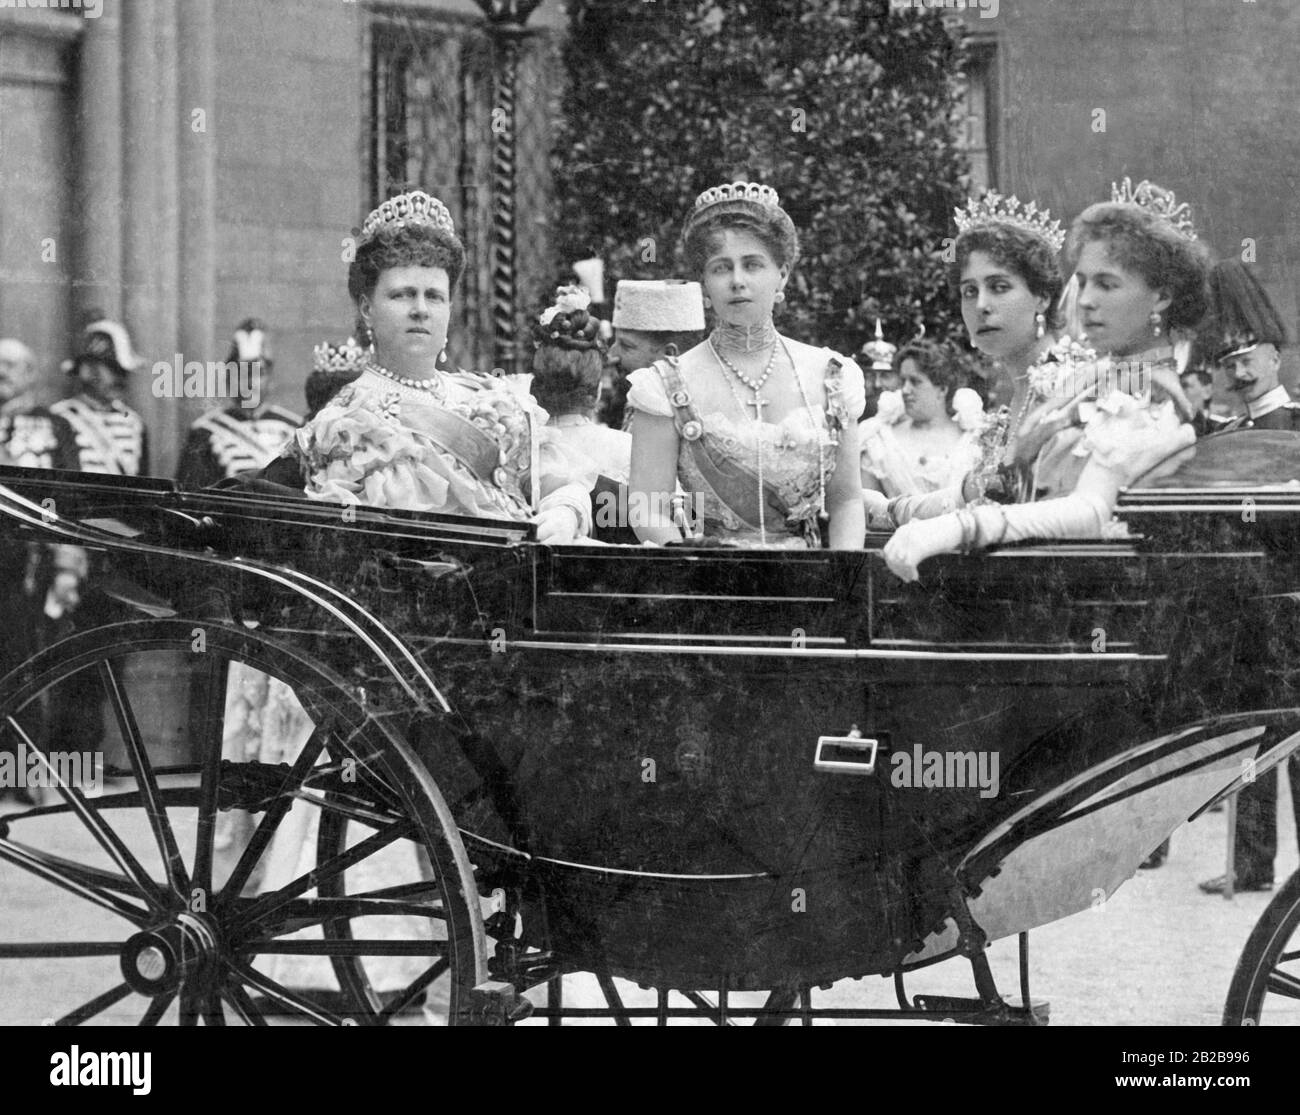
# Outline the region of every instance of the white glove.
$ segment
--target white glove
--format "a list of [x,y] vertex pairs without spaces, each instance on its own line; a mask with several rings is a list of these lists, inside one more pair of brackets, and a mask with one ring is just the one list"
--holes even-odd
[[1113,489],[1104,493],[1089,491],[1038,503],[980,507],[931,519],[914,520],[901,526],[883,550],[888,567],[900,578],[909,582],[919,580],[918,567],[922,561],[938,554],[960,551],[963,545],[986,546],[1032,539],[1099,538],[1111,517],[1115,497]]

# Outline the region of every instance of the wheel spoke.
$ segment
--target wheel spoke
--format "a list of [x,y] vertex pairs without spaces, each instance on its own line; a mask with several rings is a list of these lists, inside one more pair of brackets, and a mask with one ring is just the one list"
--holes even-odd
[[79,1008],[56,1020],[54,1026],[76,1026],[94,1017],[104,1010],[131,994],[131,987],[124,982],[84,1004]]
[[133,881],[122,875],[90,865],[77,862],[45,852],[24,843],[13,841],[0,841],[39,862],[69,880],[102,891],[119,893],[132,897],[142,897],[138,888]]
[[121,954],[122,946],[121,942],[83,941],[71,942],[7,943],[0,943],[0,960],[43,958],[77,958],[97,956],[117,956]]
[[[269,936],[280,937],[330,920],[399,915],[422,917],[437,921],[446,921],[446,911],[439,906],[374,898],[369,896],[359,895],[339,898],[328,897],[300,898],[287,903],[281,911],[279,920],[266,930]],[[236,916],[241,914],[241,903],[250,905],[258,899],[242,899],[230,908]]]
[[[253,869],[269,845],[279,825],[295,800],[291,794],[280,793],[269,805],[222,889],[225,894],[237,899]],[[321,753],[327,734],[319,724],[308,738],[285,779],[285,786],[300,786]]]
[[1300,1000],[1300,978],[1276,968],[1268,974],[1266,984],[1268,993],[1274,994],[1286,998]]
[[191,981],[182,981],[179,993],[179,1025],[183,1027],[193,1027],[197,1026],[203,1002],[203,992]]
[[69,877],[61,871],[47,865],[43,857],[29,852],[21,846],[4,839],[0,839],[0,858],[8,861],[97,905],[116,913],[137,926],[143,926],[152,916],[150,911],[136,907],[122,900],[118,895],[99,890],[75,879]]
[[616,1026],[625,1027],[632,1024],[620,995],[612,979],[606,972],[596,972],[597,980],[608,1005],[614,1013]]
[[231,1006],[242,1021],[249,1026],[267,1026],[266,1021],[241,984],[232,981],[226,984],[222,992]]
[[305,939],[301,940],[263,940],[241,943],[236,950],[240,953],[334,956],[446,956],[449,950],[448,942],[437,940],[345,939],[326,940]]
[[197,734],[201,772],[196,845],[192,883],[209,901],[213,895],[212,868],[225,710],[228,660],[220,654],[208,654],[203,668],[199,672],[199,697],[196,707],[202,711],[203,719]]
[[253,902],[235,924],[244,925],[262,920],[308,890],[318,886],[321,881],[344,871],[397,840],[413,836],[417,827],[414,821],[404,820],[387,827],[287,884],[284,888],[261,897]]
[[116,718],[121,736],[128,752],[146,814],[162,858],[169,886],[174,894],[184,900],[189,896],[189,882],[182,857],[164,805],[160,797],[158,783],[132,708],[111,661],[105,659],[98,664],[100,679]]
[[216,1026],[224,1027],[226,1024],[219,990],[213,988],[207,995],[203,1011],[204,1024],[209,1027]]
[[176,997],[175,992],[169,992],[155,997],[151,1002],[149,1007],[139,1023],[140,1026],[156,1026]]
[[344,1020],[342,1016],[318,1006],[247,965],[236,965],[231,968],[243,983],[253,988],[269,999],[323,1025],[344,1026]]
[[49,761],[44,749],[35,744],[16,720],[11,715],[6,722],[26,745],[29,751],[38,755],[49,777],[53,779],[59,792],[98,842],[124,873],[134,879],[151,908],[158,909],[162,907],[162,894],[159,888],[114,830],[107,824],[78,788],[68,784],[58,776],[56,769]]
[[379,1019],[380,1024],[386,1024],[409,1007],[430,985],[450,969],[450,960],[443,956],[394,999],[380,1012]]

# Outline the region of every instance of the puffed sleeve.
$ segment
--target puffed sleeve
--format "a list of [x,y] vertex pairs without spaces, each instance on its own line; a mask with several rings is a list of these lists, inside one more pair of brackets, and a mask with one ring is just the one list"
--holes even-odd
[[672,417],[674,413],[661,377],[652,366],[632,371],[628,377],[629,389],[627,399],[627,408],[637,410],[647,414],[659,417]]

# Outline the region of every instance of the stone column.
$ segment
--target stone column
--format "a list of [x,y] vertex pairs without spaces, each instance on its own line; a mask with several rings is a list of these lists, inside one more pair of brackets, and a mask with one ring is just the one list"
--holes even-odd
[[[128,397],[144,419],[149,430],[153,473],[165,475],[174,467],[176,431],[181,402],[152,397],[150,368],[155,360],[169,360],[175,351],[176,316],[173,306],[169,321],[161,289],[165,275],[175,274],[176,232],[175,185],[175,53],[170,60],[160,57],[162,44],[175,45],[175,7],[167,0],[130,0],[122,5],[122,41],[123,283],[123,316],[137,349],[147,364],[132,379]],[[169,104],[173,113],[171,120],[163,116]]]
[[178,6],[179,86],[177,139],[178,147],[180,220],[179,228],[178,349],[189,359],[224,359],[224,352],[217,352],[215,335],[216,289],[216,153],[219,136],[215,114],[215,23],[214,0],[189,0]]
[[77,238],[76,267],[72,303],[74,326],[93,308],[101,309],[112,318],[122,316],[122,107],[120,23],[117,4],[105,4],[99,19],[86,21],[81,45],[77,113],[79,153],[75,205]]

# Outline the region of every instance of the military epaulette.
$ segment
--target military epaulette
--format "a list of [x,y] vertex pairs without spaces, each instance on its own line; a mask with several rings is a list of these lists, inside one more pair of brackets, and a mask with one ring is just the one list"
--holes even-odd
[[276,418],[296,426],[302,424],[303,420],[302,416],[284,407],[274,404],[269,404],[260,416],[266,418]]

